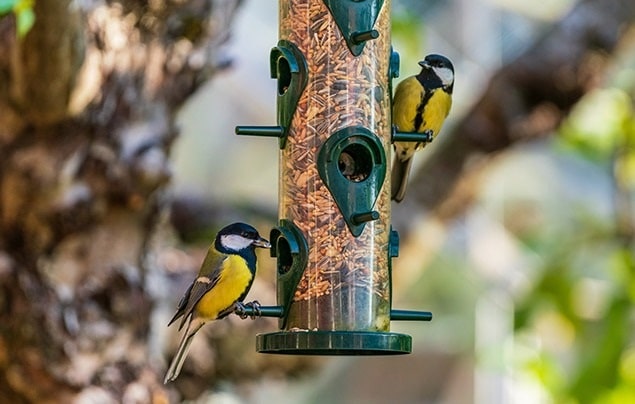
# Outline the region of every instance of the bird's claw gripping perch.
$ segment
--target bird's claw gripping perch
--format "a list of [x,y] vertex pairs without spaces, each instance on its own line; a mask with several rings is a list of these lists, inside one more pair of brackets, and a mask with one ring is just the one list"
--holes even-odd
[[250,318],[254,321],[256,317],[261,317],[261,313],[260,309],[261,305],[258,301],[255,300],[247,303],[237,302],[235,306],[234,313],[238,315],[242,319]]

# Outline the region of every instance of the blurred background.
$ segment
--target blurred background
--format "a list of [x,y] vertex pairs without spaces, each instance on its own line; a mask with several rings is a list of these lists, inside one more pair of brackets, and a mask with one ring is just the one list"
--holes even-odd
[[[396,228],[402,234],[401,255],[394,263],[394,307],[433,311],[432,323],[392,323],[392,330],[413,335],[412,355],[378,358],[324,357],[292,379],[272,376],[254,382],[220,383],[201,400],[212,402],[279,403],[618,403],[635,402],[635,247],[633,240],[635,184],[635,119],[632,106],[635,86],[635,38],[631,38],[614,53],[601,81],[583,96],[556,130],[506,147],[488,162],[468,209],[450,220],[438,221],[422,207],[393,205]],[[235,125],[275,125],[275,81],[269,78],[269,50],[278,42],[276,2],[244,0],[234,22],[231,39],[224,50],[232,64],[195,94],[181,111],[178,121],[183,132],[173,150],[174,178],[170,192],[176,195],[193,195],[220,205],[253,206],[266,217],[261,227],[276,223],[278,145],[269,139],[233,136]],[[450,132],[483,93],[491,77],[542,38],[578,3],[574,0],[549,0],[538,3],[515,0],[393,0],[393,46],[401,55],[400,79],[418,72],[417,62],[427,53],[443,53],[455,62],[456,78],[453,109],[443,132]],[[273,280],[273,260],[264,257],[262,276],[251,293],[264,304],[274,303],[262,295]],[[436,141],[416,157],[415,164],[420,166],[437,145]]]

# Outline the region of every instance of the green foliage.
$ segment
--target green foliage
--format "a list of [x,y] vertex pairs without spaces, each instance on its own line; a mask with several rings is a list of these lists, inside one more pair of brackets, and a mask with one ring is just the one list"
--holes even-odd
[[13,8],[18,1],[19,0],[0,0],[0,15],[5,14],[13,10]]
[[[393,39],[400,46],[396,49],[402,57],[402,70],[405,72],[409,70],[416,70],[416,63],[422,58],[421,51],[423,47],[424,38],[423,31],[424,33],[422,19],[416,14],[410,12],[402,8],[397,8],[393,14],[391,31]],[[409,65],[415,66],[408,69]]]
[[632,101],[626,92],[617,88],[607,88],[593,91],[583,98],[574,108],[560,130],[562,146],[581,154],[594,161],[601,162],[610,159],[623,135],[632,135],[632,129],[628,129],[633,123]]
[[[515,316],[516,352],[523,353],[530,349],[532,341],[542,341],[533,355],[520,355],[515,361],[519,369],[545,388],[556,402],[602,403],[623,402],[635,402],[635,368],[629,368],[635,362],[632,314],[635,305],[635,263],[632,250],[623,246],[610,227],[601,222],[580,218],[577,224],[577,236],[571,237],[572,229],[563,228],[559,244],[547,243],[539,246],[544,263],[539,276],[530,293],[517,303]],[[626,397],[630,400],[615,401]]]
[[633,315],[635,311],[635,246],[633,200],[635,196],[635,116],[632,89],[614,86],[593,91],[581,100],[561,127],[557,145],[559,150],[580,156],[597,164],[599,169],[611,175],[613,189],[609,198],[629,202],[615,205],[613,217],[600,217],[590,209],[587,213],[576,212],[572,223],[557,223],[560,227],[556,239],[544,235],[532,238],[531,248],[540,255],[543,263],[538,279],[530,291],[516,306],[515,333],[531,338],[516,338],[518,346],[527,350],[526,341],[543,341],[536,354],[519,362],[521,371],[530,376],[550,394],[554,402],[610,404],[635,401],[635,325]]
[[0,16],[13,12],[16,17],[17,27],[17,31],[19,38],[27,34],[32,27],[35,21],[35,14],[33,8],[35,0],[0,0]]

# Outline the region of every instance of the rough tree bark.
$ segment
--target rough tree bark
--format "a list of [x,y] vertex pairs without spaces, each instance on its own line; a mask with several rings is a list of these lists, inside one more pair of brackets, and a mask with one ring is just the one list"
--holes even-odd
[[163,370],[148,360],[148,333],[152,300],[146,286],[147,260],[153,253],[150,241],[162,207],[161,190],[171,175],[167,155],[178,131],[174,123],[175,110],[208,78],[225,63],[218,51],[227,37],[232,16],[240,0],[73,1],[69,0],[37,0],[34,4],[36,23],[24,38],[17,38],[13,16],[0,17],[0,396],[3,402],[166,402],[169,398],[156,373]]
[[492,158],[516,143],[550,134],[584,94],[597,85],[609,64],[610,55],[635,20],[635,3],[631,0],[585,0],[576,5],[569,13],[528,50],[515,60],[506,65],[493,76],[482,96],[453,129],[437,140],[438,144],[413,176],[404,205],[393,209],[399,223],[411,223],[410,218],[423,207],[431,211],[443,222],[447,222],[466,210],[479,187],[479,178]]

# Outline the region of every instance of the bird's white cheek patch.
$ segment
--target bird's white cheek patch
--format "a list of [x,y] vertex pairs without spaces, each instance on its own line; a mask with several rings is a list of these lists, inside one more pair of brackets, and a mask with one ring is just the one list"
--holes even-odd
[[229,249],[237,251],[247,247],[252,244],[253,240],[248,239],[239,235],[225,235],[221,237],[221,244],[225,247]]
[[435,67],[434,70],[437,75],[441,80],[444,85],[447,86],[452,84],[454,80],[454,74],[452,70],[448,68],[441,68]]

